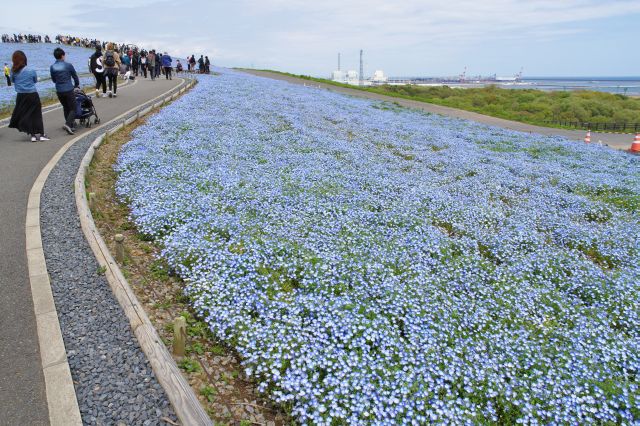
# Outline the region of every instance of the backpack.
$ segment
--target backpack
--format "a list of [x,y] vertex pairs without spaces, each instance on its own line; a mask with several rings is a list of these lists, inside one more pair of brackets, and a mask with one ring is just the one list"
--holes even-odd
[[105,55],[105,65],[109,67],[111,67],[115,66],[115,60],[114,53],[110,51],[107,51]]

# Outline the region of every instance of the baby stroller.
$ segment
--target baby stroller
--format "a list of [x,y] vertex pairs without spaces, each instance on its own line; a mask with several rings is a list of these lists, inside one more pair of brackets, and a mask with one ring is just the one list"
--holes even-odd
[[100,123],[100,119],[98,116],[93,103],[90,97],[85,94],[80,88],[76,88],[74,92],[76,101],[76,119],[79,119],[80,124],[88,128],[92,125],[91,117],[94,116],[93,123],[98,124]]

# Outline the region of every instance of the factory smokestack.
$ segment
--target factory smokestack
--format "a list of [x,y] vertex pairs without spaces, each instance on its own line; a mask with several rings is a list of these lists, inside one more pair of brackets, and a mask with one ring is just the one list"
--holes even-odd
[[362,86],[364,85],[364,76],[363,57],[363,51],[361,48],[360,53],[360,70],[359,81],[359,85]]

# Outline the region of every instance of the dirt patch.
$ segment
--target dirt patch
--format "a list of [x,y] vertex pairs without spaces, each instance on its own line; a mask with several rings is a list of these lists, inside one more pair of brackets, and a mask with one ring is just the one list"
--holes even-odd
[[182,315],[187,321],[187,355],[182,359],[174,358],[202,404],[216,424],[246,425],[281,425],[294,423],[283,408],[275,405],[257,391],[256,384],[246,379],[238,354],[213,336],[206,325],[189,306],[189,299],[183,293],[184,282],[172,272],[159,256],[160,247],[137,232],[135,225],[129,219],[129,208],[116,198],[114,188],[117,175],[113,169],[113,165],[122,146],[131,139],[131,131],[144,121],[140,120],[107,138],[96,152],[88,171],[86,185],[87,193],[95,193],[92,212],[96,225],[112,253],[116,253],[114,235],[118,233],[125,235],[125,258],[120,268],[170,352],[173,339],[173,320]]

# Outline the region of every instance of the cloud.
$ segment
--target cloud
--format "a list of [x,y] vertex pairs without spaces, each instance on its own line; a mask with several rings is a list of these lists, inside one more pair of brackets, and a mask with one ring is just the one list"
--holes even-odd
[[449,43],[466,42],[489,37],[509,38],[532,32],[539,33],[544,30],[553,31],[557,27],[632,13],[640,13],[640,2],[620,1],[597,2],[589,0],[550,1],[546,0],[523,1],[519,0],[492,0],[480,2],[476,0],[462,0],[451,2],[428,0],[406,0],[402,2],[391,2],[379,0],[357,1],[348,2],[333,0],[317,2],[274,0],[250,1],[266,18],[273,19],[283,12],[300,17],[281,31],[295,35],[302,30],[305,34],[305,42],[313,40],[319,43],[325,43],[335,38],[342,41],[353,39],[369,41],[383,47],[390,45],[397,46],[399,42],[410,43],[417,39],[426,40],[445,41]]
[[[399,60],[407,64],[418,63],[411,56],[448,58],[471,50],[494,49],[509,43],[520,43],[525,50],[535,43],[559,40],[584,32],[593,22],[640,13],[640,1],[634,0],[529,0],[461,0],[445,2],[438,0],[405,0],[398,2],[383,0],[327,0],[311,2],[307,0],[240,0],[234,1],[176,0],[112,1],[87,8],[80,3],[62,9],[60,0],[43,3],[40,12],[25,16],[23,25],[35,26],[53,33],[78,31],[86,35],[129,42],[170,51],[180,57],[199,52],[211,54],[217,63],[246,66],[253,62],[258,66],[310,72],[329,71],[328,67],[339,50],[352,60],[349,66],[355,67],[357,51],[362,47],[371,59],[387,66]],[[55,9],[60,17],[55,24],[65,22],[64,30],[51,31],[50,15]],[[0,30],[6,25],[0,21]]]

